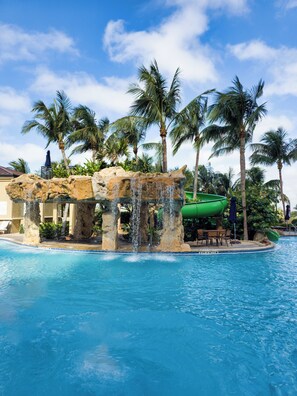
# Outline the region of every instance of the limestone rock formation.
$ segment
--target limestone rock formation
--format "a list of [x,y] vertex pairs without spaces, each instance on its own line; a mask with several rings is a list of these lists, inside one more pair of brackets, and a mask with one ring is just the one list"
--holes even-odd
[[95,204],[91,203],[79,202],[77,205],[76,215],[76,219],[74,229],[74,233],[73,235],[75,240],[87,239],[91,237],[93,229],[93,224],[95,209]]
[[15,179],[12,180],[6,188],[8,194],[13,201],[22,202],[32,202],[36,201],[41,202],[69,202],[94,200],[92,185],[92,178],[89,176],[71,176],[67,178],[55,178],[48,180],[43,179],[37,175],[29,174],[24,174]]
[[[71,176],[67,178],[55,178],[48,180],[43,179],[35,175],[22,175],[11,182],[6,188],[8,194],[13,201],[24,202],[34,205],[40,202],[63,202],[76,203],[78,207],[74,235],[75,239],[87,238],[91,236],[94,207],[96,203],[101,203],[104,209],[103,216],[103,226],[102,249],[107,250],[117,250],[117,236],[118,205],[129,203],[132,208],[132,220],[137,218],[137,233],[141,242],[147,243],[147,235],[149,227],[148,217],[149,213],[149,204],[157,205],[157,209],[163,207],[163,229],[161,233],[160,244],[158,250],[167,251],[179,251],[188,250],[188,245],[183,244],[183,231],[181,209],[184,202],[184,188],[185,178],[184,173],[185,167],[169,173],[156,173],[148,174],[137,172],[127,172],[120,167],[110,167],[96,173],[92,176]],[[24,227],[32,230],[24,230],[25,234],[32,243],[37,243],[39,236],[37,229],[38,219],[31,216]],[[30,236],[31,231],[35,234]]]
[[24,243],[30,245],[38,245],[40,241],[39,229],[40,219],[40,215],[39,206],[38,202],[34,201],[36,202],[27,202],[26,205],[24,223]]

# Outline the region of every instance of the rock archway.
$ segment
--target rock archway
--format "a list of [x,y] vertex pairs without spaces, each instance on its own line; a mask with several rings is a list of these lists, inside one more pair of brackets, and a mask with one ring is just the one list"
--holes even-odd
[[145,239],[143,230],[147,228],[148,216],[148,208],[149,204],[161,205],[163,213],[163,227],[158,248],[161,251],[180,251],[189,250],[189,246],[183,243],[183,231],[181,209],[184,203],[184,184],[185,180],[184,171],[185,167],[179,170],[164,174],[158,173],[147,174],[136,172],[127,172],[120,167],[110,167],[95,173],[93,177],[85,176],[71,176],[67,178],[55,178],[48,180],[43,179],[35,175],[22,175],[11,182],[7,187],[7,193],[14,202],[25,202],[27,208],[26,213],[24,242],[35,246],[40,242],[39,229],[40,216],[38,203],[54,202],[59,203],[77,203],[74,237],[77,239],[90,237],[91,226],[90,221],[96,203],[100,203],[104,209],[103,213],[102,238],[102,250],[117,250],[118,244],[117,226],[119,214],[118,204],[131,204],[133,209],[132,216],[135,220],[135,227],[136,238]]

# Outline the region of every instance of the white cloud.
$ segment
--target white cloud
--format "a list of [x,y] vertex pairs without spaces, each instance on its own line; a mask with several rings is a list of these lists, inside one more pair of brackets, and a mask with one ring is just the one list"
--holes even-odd
[[285,7],[287,8],[285,9],[292,9],[297,7],[297,0],[288,0]]
[[38,60],[43,53],[50,50],[62,53],[69,53],[73,55],[78,55],[78,51],[75,47],[73,39],[62,32],[57,30],[52,30],[47,33],[35,32],[27,32],[16,25],[0,24],[0,64],[9,61],[33,61]]
[[20,131],[24,121],[24,118],[28,116],[31,109],[31,102],[29,96],[23,92],[19,92],[14,89],[10,87],[0,87],[0,135],[2,140],[1,145],[3,145],[3,138],[5,137],[9,139],[14,133]]
[[275,3],[279,6],[282,7],[287,10],[293,9],[297,7],[297,0],[279,0]]
[[0,148],[1,166],[5,163],[9,163],[11,161],[21,158],[25,159],[30,165],[31,171],[35,170],[34,166],[37,166],[36,169],[40,167],[44,163],[45,159],[45,150],[41,146],[31,143],[20,144],[16,143],[12,144],[8,143],[1,143]]
[[167,5],[176,6],[176,10],[158,26],[152,28],[147,30],[130,32],[125,29],[124,21],[120,20],[109,22],[105,31],[104,44],[112,60],[121,63],[129,61],[135,61],[139,64],[143,63],[146,64],[156,59],[161,70],[168,75],[172,75],[179,66],[181,70],[183,79],[189,82],[211,82],[216,81],[218,77],[215,66],[216,54],[206,45],[200,43],[199,38],[208,28],[208,22],[207,9],[212,8],[226,8],[234,13],[241,13],[246,11],[246,0],[205,0],[201,1],[191,0],[170,0],[166,2]]
[[29,97],[25,94],[20,93],[14,90],[13,88],[9,87],[0,87],[0,112],[19,112],[23,113],[29,111],[30,107],[30,102]]
[[275,130],[279,127],[283,127],[289,134],[293,134],[296,126],[297,118],[295,119],[287,117],[289,116],[284,115],[268,114],[267,116],[262,119],[262,120],[257,126],[253,136],[253,140],[254,142],[258,142],[263,134],[268,131],[271,130]]
[[36,79],[29,89],[36,95],[46,95],[52,99],[55,97],[57,90],[64,90],[74,104],[83,104],[88,106],[95,111],[98,117],[109,117],[111,120],[115,117],[121,117],[127,114],[132,98],[126,94],[130,80],[128,80],[112,77],[103,79],[100,83],[93,77],[84,72],[70,73],[61,73],[57,74],[46,68],[38,68],[36,72]]
[[257,62],[261,62],[263,68],[263,72],[268,72],[268,77],[265,92],[266,95],[286,95],[288,94],[297,96],[297,48],[289,48],[285,46],[274,48],[267,45],[263,42],[258,40],[254,40],[246,43],[241,43],[234,45],[229,45],[228,48],[234,56],[243,61],[247,61],[249,60]]
[[278,52],[277,50],[268,46],[262,41],[258,40],[255,40],[250,42],[237,44],[235,45],[230,45],[227,47],[231,52],[236,57],[240,60],[261,60],[265,61],[277,58]]

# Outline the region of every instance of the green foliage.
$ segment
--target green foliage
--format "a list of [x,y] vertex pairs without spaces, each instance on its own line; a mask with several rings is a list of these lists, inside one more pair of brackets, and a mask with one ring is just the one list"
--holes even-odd
[[102,229],[102,209],[98,207],[96,207],[95,211],[94,220],[93,218],[94,225],[100,229]]
[[[72,167],[71,168],[71,175],[93,176],[93,174],[108,166],[106,162],[102,161],[100,162],[88,160],[82,165],[76,165]],[[70,175],[66,168],[63,162],[63,161],[59,162],[52,162],[52,171],[53,177],[62,178],[66,178]]]
[[197,237],[197,230],[200,229],[215,229],[216,227],[216,223],[215,219],[211,218],[202,218],[200,219],[185,219],[183,220],[184,232],[184,240],[187,241],[195,241]]
[[[249,234],[249,239],[253,239],[254,236],[257,231],[264,231],[270,228],[278,223],[278,217],[274,204],[269,195],[269,191],[261,190],[256,187],[254,188],[250,188],[246,191],[247,197],[247,219]],[[242,236],[243,232],[243,218],[241,200],[241,196],[240,192],[236,192],[234,195],[237,199],[237,219],[236,228],[238,236]]]
[[67,178],[69,175],[69,173],[65,166],[64,162],[62,161],[60,162],[52,162],[52,173],[53,177],[60,178]]
[[124,162],[119,164],[121,166],[127,171],[141,172],[144,173],[150,173],[155,171],[155,167],[153,164],[153,158],[146,154],[142,154],[142,156],[138,157],[137,161],[134,159],[131,160],[127,158]]
[[22,158],[18,158],[18,160],[9,162],[9,165],[15,170],[19,172],[26,173],[30,173],[30,169],[28,163]]
[[20,234],[24,234],[24,225],[22,224],[20,224],[19,228],[19,232]]
[[90,160],[88,160],[82,165],[75,165],[72,169],[72,174],[74,175],[93,176],[94,172],[98,172],[102,169],[107,167],[107,164],[103,161],[99,162],[95,162]]
[[191,171],[187,169],[185,170],[185,174],[186,180],[185,185],[184,187],[185,191],[193,191],[194,177],[194,172]]
[[[50,222],[44,222],[46,223],[41,223],[40,226],[39,231],[40,229],[40,234],[41,238],[46,239],[57,239],[61,238],[62,232],[62,224],[57,224]],[[65,234],[66,236],[69,232],[69,228],[68,224],[66,228]]]

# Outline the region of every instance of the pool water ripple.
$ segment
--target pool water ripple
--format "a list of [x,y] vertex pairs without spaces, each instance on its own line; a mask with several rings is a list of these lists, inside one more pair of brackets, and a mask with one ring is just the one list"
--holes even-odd
[[297,395],[297,239],[281,239],[279,249],[267,253],[226,255],[104,254],[50,252],[15,246],[5,242],[0,242],[0,394],[11,395],[139,395]]

